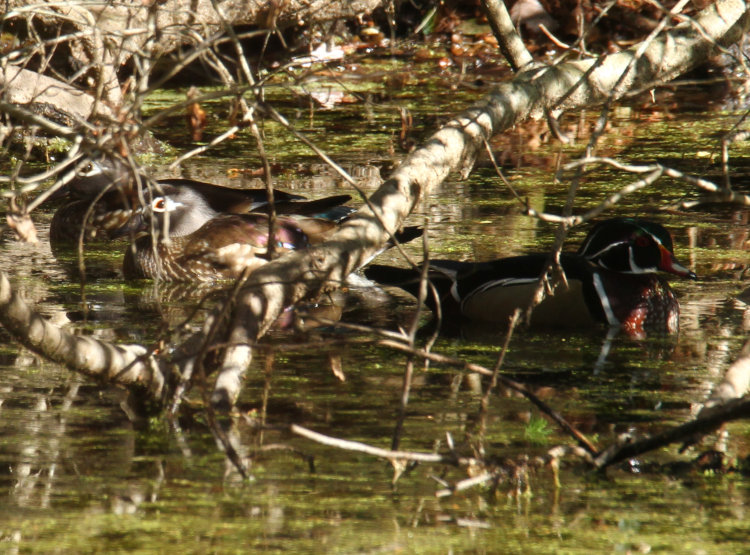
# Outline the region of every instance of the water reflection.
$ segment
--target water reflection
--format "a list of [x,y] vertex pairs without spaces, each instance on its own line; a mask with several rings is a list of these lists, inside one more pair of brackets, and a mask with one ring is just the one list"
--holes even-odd
[[[748,495],[743,479],[690,483],[651,475],[646,465],[638,478],[615,470],[613,481],[582,480],[576,463],[562,469],[563,490],[555,490],[547,468],[529,472],[531,496],[505,496],[515,488],[504,484],[498,497],[474,491],[446,502],[436,499],[432,475],[452,481],[466,476],[455,469],[421,467],[402,478],[393,494],[390,471],[371,459],[311,444],[290,435],[284,426],[293,422],[335,436],[387,447],[393,434],[403,381],[405,356],[346,339],[363,337],[334,323],[366,324],[389,329],[408,328],[415,311],[414,300],[375,289],[352,288],[285,314],[256,357],[238,407],[245,418],[230,421],[243,456],[252,462],[250,482],[236,483],[201,415],[199,390],[178,429],[153,421],[146,430],[136,430],[119,407],[123,396],[81,379],[22,350],[0,329],[0,480],[3,486],[0,514],[3,539],[22,529],[22,538],[33,537],[34,526],[24,522],[61,513],[64,521],[47,525],[56,532],[97,527],[103,544],[122,530],[163,549],[165,530],[188,530],[201,546],[212,549],[206,538],[246,546],[261,538],[275,548],[291,545],[321,549],[345,535],[361,537],[361,547],[395,545],[407,550],[414,538],[436,537],[447,531],[468,545],[478,537],[492,539],[487,550],[510,541],[542,541],[549,530],[576,535],[593,549],[638,545],[642,527],[666,529],[675,524],[658,515],[681,515],[689,520],[700,514],[745,534],[742,505]],[[606,446],[622,431],[651,432],[667,424],[685,420],[721,378],[750,329],[748,302],[748,210],[658,211],[685,194],[666,184],[620,203],[616,212],[657,218],[674,233],[678,256],[702,277],[699,283],[673,283],[682,307],[679,335],[641,340],[607,336],[605,328],[583,333],[517,331],[503,366],[505,375],[523,382],[582,431]],[[118,278],[92,279],[81,302],[81,289],[46,246],[42,224],[40,246],[19,245],[4,235],[0,250],[0,265],[13,269],[14,284],[47,315],[81,332],[119,341],[152,341],[161,329],[200,326],[206,310],[225,299],[226,292],[149,284],[123,284]],[[542,250],[551,245],[555,227],[523,216],[522,209],[481,165],[467,182],[446,182],[434,197],[422,203],[410,223],[420,225],[427,217],[432,257],[483,260]],[[401,441],[404,448],[430,452],[450,434],[459,452],[477,450],[481,398],[489,382],[469,372],[433,364],[426,368],[417,365]],[[529,430],[542,416],[511,391],[499,391],[490,401],[483,449],[499,459],[524,453],[543,454],[548,446],[570,441],[552,426],[540,447],[528,439]],[[512,181],[537,210],[559,211],[568,191],[548,179],[556,154],[535,155],[519,141],[507,159]],[[474,325],[441,336],[433,348],[492,368],[505,332]],[[617,121],[619,142],[633,155],[644,131]],[[494,529],[473,539],[454,528],[459,519],[489,523]],[[742,454],[747,448],[743,424],[729,426],[729,447]],[[225,172],[197,164],[186,169],[193,176],[221,183]],[[599,182],[580,192],[582,208],[600,200]],[[130,515],[113,526],[100,517],[107,514]],[[582,240],[583,231],[574,230],[568,241],[575,246]],[[315,190],[321,195],[340,192],[338,182],[327,182],[334,190]],[[410,244],[406,250],[421,260],[421,245]],[[315,457],[316,473],[311,473],[303,455]],[[158,524],[159,532],[143,531],[149,521]],[[378,262],[399,262],[391,251]],[[422,345],[430,330],[426,326],[417,339]]]

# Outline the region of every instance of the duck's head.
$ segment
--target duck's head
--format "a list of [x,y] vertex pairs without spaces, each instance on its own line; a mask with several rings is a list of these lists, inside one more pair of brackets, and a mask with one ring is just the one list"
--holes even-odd
[[164,223],[168,218],[169,234],[173,236],[184,236],[193,233],[210,220],[219,215],[201,195],[189,188],[160,184],[157,191],[153,191],[153,196],[144,212],[144,224],[147,225],[152,220],[156,229],[160,230],[164,229]]
[[654,273],[662,271],[697,280],[697,275],[678,262],[674,255],[672,238],[668,230],[656,222],[635,218],[612,218],[598,223],[591,230],[578,251],[579,254],[597,266],[621,273],[638,274]]
[[[138,181],[132,169],[123,162],[119,160],[104,158],[99,158],[91,161],[78,171],[76,175],[68,184],[68,189],[73,197],[87,199],[93,198],[102,193],[108,186],[110,191],[118,190],[131,192],[135,188],[134,183]],[[139,176],[141,181],[145,182],[145,177]]]

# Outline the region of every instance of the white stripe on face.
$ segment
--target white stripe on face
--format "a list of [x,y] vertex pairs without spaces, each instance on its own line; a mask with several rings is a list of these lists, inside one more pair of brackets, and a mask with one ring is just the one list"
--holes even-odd
[[612,249],[628,243],[628,241],[620,241],[618,242],[609,244],[603,248],[592,255],[586,255],[586,258],[599,258],[605,253]]
[[629,252],[629,263],[631,271],[626,273],[642,274],[647,273],[657,273],[659,268],[655,267],[651,267],[643,268],[638,265],[635,260],[634,255],[634,250],[631,245],[628,250]]

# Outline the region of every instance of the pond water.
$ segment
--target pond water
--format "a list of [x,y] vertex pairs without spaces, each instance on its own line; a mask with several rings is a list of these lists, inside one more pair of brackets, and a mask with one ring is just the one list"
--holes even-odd
[[[293,423],[335,437],[389,449],[397,419],[406,357],[361,340],[367,337],[342,328],[274,329],[253,363],[239,406],[242,415],[233,429],[253,451],[249,480],[241,480],[215,444],[199,406],[199,391],[176,431],[159,419],[133,426],[120,406],[124,396],[23,351],[0,328],[0,542],[6,552],[308,552],[541,553],[638,552],[725,553],[747,551],[748,425],[742,421],[727,426],[721,439],[734,466],[725,472],[684,465],[718,438],[680,455],[674,445],[596,475],[577,459],[562,459],[558,488],[551,468],[534,461],[552,447],[573,442],[523,399],[499,390],[482,418],[480,402],[486,383],[469,373],[438,365],[417,367],[399,448],[422,452],[444,449],[449,436],[459,454],[470,456],[481,446],[498,467],[516,468],[493,487],[481,486],[440,498],[436,492],[471,475],[465,468],[424,464],[409,469],[393,484],[393,467],[371,456],[320,445],[288,433]],[[637,215],[659,220],[673,232],[677,257],[701,277],[697,282],[671,280],[682,306],[680,335],[638,341],[619,336],[605,349],[605,330],[586,333],[516,332],[502,373],[526,384],[603,449],[622,432],[653,433],[687,420],[738,354],[750,325],[747,306],[748,209],[713,206],[687,211],[676,206],[698,192],[664,178],[623,201],[606,215]],[[196,292],[122,281],[117,274],[120,247],[88,250],[89,280],[84,289],[70,274],[70,260],[55,258],[45,239],[53,207],[37,215],[41,244],[19,245],[6,233],[2,238],[0,261],[29,301],[57,322],[107,340],[148,343],[189,316]],[[485,91],[473,82],[449,88],[450,74],[425,88],[417,71],[402,95],[392,94],[381,79],[375,92],[328,112],[290,97],[288,89],[269,89],[268,99],[356,176],[368,192],[404,154],[398,147],[399,107],[409,108],[415,119],[414,137],[418,141]],[[556,227],[528,218],[483,158],[467,181],[450,180],[417,208],[410,223],[427,224],[432,257],[485,260],[549,248]],[[643,99],[613,113],[600,153],[633,162],[661,161],[718,180],[717,138],[737,121],[733,114],[717,111],[677,113]],[[518,194],[537,210],[559,213],[567,197],[567,184],[552,181],[555,168],[580,153],[597,112],[566,116],[561,123],[577,144],[561,148],[539,123],[520,126],[492,144]],[[271,122],[263,127],[279,187],[320,197],[346,188],[312,155]],[[415,312],[414,301],[398,291],[351,288],[338,298],[344,322],[388,327],[408,325]],[[252,140],[244,135],[182,165],[182,175],[239,187],[258,180],[234,170],[259,166]],[[432,350],[492,367],[505,336],[485,329],[464,329],[459,336],[440,336]],[[581,213],[633,179],[613,171],[594,169],[586,175],[574,208]],[[180,152],[189,148],[181,117],[174,117],[158,133]],[[736,183],[747,182],[747,144],[732,149]],[[218,104],[208,134],[221,131],[223,107]],[[568,248],[575,249],[587,231],[573,230]],[[174,98],[174,92],[152,100],[151,112]],[[164,160],[151,165],[155,176],[170,175]],[[246,423],[260,418],[271,427],[261,433]],[[320,78],[308,87],[338,87],[340,83]],[[406,250],[420,260],[421,244],[409,244]],[[379,262],[399,262],[390,251]]]

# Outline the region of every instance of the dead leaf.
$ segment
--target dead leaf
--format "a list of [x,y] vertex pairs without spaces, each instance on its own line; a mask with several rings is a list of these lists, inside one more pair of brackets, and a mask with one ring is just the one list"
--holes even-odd
[[[196,101],[188,105],[186,117],[187,125],[191,135],[192,140],[195,142],[202,140],[202,134],[207,122],[207,117],[205,112]],[[198,91],[195,87],[191,87],[187,93],[187,100],[194,100],[198,95]]]
[[28,214],[18,211],[12,211],[7,214],[6,219],[8,225],[15,233],[18,240],[25,242],[34,244],[38,243],[36,227]]
[[343,367],[342,360],[340,355],[334,354],[329,353],[328,357],[332,372],[341,382],[346,382],[346,377],[343,371]]

